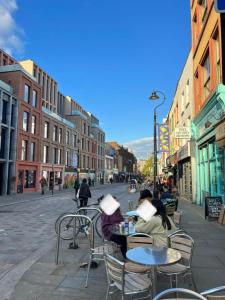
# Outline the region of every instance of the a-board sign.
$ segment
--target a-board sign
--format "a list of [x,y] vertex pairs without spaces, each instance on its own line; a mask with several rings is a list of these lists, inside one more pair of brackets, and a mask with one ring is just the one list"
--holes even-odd
[[218,196],[219,197],[212,197],[209,196],[205,197],[205,219],[206,217],[215,218],[219,218],[220,213],[222,204],[222,197]]

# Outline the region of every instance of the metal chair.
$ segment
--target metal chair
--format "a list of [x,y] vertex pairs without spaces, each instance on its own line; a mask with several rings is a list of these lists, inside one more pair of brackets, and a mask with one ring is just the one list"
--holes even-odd
[[172,288],[163,291],[156,295],[152,300],[156,300],[165,299],[169,300],[170,299],[177,299],[178,297],[174,297],[174,295],[173,294],[171,298],[168,298],[168,295],[171,294],[177,293],[182,294],[184,294],[184,298],[180,297],[180,295],[179,294],[179,300],[185,299],[186,300],[196,299],[207,300],[204,296],[194,291],[188,289],[180,288]]
[[[130,249],[137,247],[147,247],[153,244],[153,238],[152,236],[145,233],[136,233],[127,237],[127,248]],[[129,272],[140,273],[150,273],[152,268],[144,266],[128,261],[126,262],[125,263],[125,270]]]
[[108,286],[107,289],[106,300],[109,298],[109,294],[113,294],[115,291],[111,290],[116,287],[117,289],[121,291],[121,299],[124,300],[126,295],[134,296],[146,294],[142,299],[151,297],[151,281],[149,277],[145,274],[139,274],[126,272],[125,268],[125,264],[114,257],[106,253],[105,260],[107,275]]
[[[209,300],[225,300],[225,286],[222,286],[214,288],[204,291],[205,292],[201,292],[201,295],[206,297]],[[221,293],[222,291],[223,293],[223,294]]]
[[173,216],[176,209],[176,207],[175,203],[168,203],[170,204],[165,204],[166,214],[169,216]]
[[179,227],[180,229],[181,222],[182,212],[180,211],[174,211],[173,215],[173,219],[174,223],[178,229]]
[[195,289],[195,285],[192,276],[191,263],[193,251],[194,244],[194,240],[188,235],[184,233],[179,233],[181,234],[173,234],[169,239],[169,244],[171,248],[176,250],[180,252],[181,256],[181,261],[175,264],[167,266],[162,266],[157,268],[157,272],[166,275],[170,277],[170,283],[172,288],[173,286],[173,279],[175,276],[175,287],[177,287],[178,277],[178,275],[182,275],[184,277],[188,275],[190,276]]

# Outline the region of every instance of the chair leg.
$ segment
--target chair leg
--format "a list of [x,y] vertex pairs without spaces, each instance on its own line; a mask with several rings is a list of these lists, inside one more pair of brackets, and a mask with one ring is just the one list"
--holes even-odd
[[175,288],[179,287],[178,286],[178,275],[176,273],[175,278]]
[[86,280],[85,288],[87,288],[89,275],[91,263],[92,261],[92,257],[93,257],[91,253],[88,265],[87,275]]
[[109,296],[109,291],[110,287],[109,284],[108,284],[106,296],[105,300],[108,300]]

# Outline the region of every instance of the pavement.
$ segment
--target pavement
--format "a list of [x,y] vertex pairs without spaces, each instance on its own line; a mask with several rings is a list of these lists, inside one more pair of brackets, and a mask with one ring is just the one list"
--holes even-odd
[[[88,288],[84,288],[85,282],[86,268],[80,268],[80,263],[88,261],[88,245],[85,237],[81,237],[78,241],[79,245],[79,249],[68,249],[69,241],[62,241],[60,248],[59,264],[55,265],[55,245],[46,249],[39,259],[32,264],[25,272],[16,286],[10,297],[0,300],[76,300],[81,299],[86,300],[88,299],[95,300],[104,298],[106,294],[106,276],[104,262],[99,263],[98,268],[91,269],[89,279]],[[210,288],[220,286],[225,284],[225,226],[204,219],[204,210],[203,208],[185,201],[180,201],[178,209],[183,211],[182,220],[181,224],[187,233],[193,237],[195,244],[192,266],[194,283],[198,292]],[[167,277],[159,276],[157,280],[157,290],[160,291],[169,287],[169,281]],[[196,288],[191,283],[188,277],[184,280],[179,280],[178,286],[192,289]],[[115,293],[110,299],[115,300],[121,297],[119,293]]]

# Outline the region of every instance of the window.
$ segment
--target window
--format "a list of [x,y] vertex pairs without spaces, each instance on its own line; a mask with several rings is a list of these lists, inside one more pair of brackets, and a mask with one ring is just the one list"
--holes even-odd
[[44,126],[44,138],[48,138],[49,136],[49,123],[45,121]]
[[90,126],[88,126],[88,136],[90,136]]
[[76,147],[76,139],[77,139],[75,134],[74,136],[73,134],[73,146]]
[[43,163],[48,163],[48,159],[49,147],[45,145],[44,144],[43,151]]
[[66,144],[69,145],[69,131],[67,131],[66,134]]
[[186,108],[190,102],[190,93],[189,80],[188,80],[186,84],[186,88],[185,86],[186,92]]
[[86,123],[83,123],[83,134],[86,134]]
[[57,156],[58,154],[58,150],[59,149],[55,148],[53,150],[53,160],[54,164],[57,164],[58,160]]
[[27,160],[27,149],[28,141],[26,140],[22,140],[21,156],[21,160]]
[[210,92],[210,65],[209,54],[208,52],[203,62],[203,68],[204,72],[203,70],[204,86],[204,98],[206,99],[208,96]]
[[58,149],[58,158],[57,163],[60,164],[61,164],[61,156],[62,152],[61,149]]
[[214,50],[213,52],[215,56],[214,57],[216,68],[216,80],[217,84],[221,82],[221,78],[220,65],[220,49],[219,38],[218,31],[217,29],[216,33],[215,33],[213,38],[214,42]]
[[7,120],[7,110],[8,102],[3,100],[2,103],[2,123],[6,124]]
[[23,130],[27,132],[28,132],[29,117],[29,113],[24,111],[23,114]]
[[30,159],[31,161],[35,161],[35,143],[33,142],[31,142],[30,147]]
[[37,91],[35,90],[33,90],[32,97],[32,105],[33,107],[37,107]]
[[32,116],[31,132],[33,134],[37,133],[36,132],[36,116]]
[[185,103],[184,92],[182,92],[181,97],[181,112],[183,113],[185,109]]
[[24,175],[25,175],[24,186],[26,188],[35,188],[36,178],[36,171],[32,170],[25,170]]
[[87,145],[88,150],[86,151],[90,152],[90,140],[89,142],[88,140]]
[[201,4],[200,2],[201,6],[201,16],[202,22],[203,24],[206,18],[207,12],[207,1],[209,0],[201,0]]
[[58,141],[60,144],[62,141],[62,128],[59,128],[59,132]]
[[67,149],[66,154],[66,164],[68,167],[69,163],[69,151]]
[[81,146],[83,151],[85,148],[84,137],[83,139],[82,137],[82,145]]
[[30,88],[29,86],[25,84],[24,91],[24,101],[28,103],[29,103]]
[[33,71],[33,77],[35,77],[36,79],[37,74],[37,70],[34,66]]
[[2,127],[0,137],[0,158],[1,158],[5,159],[6,151],[5,153],[6,139],[6,129]]
[[57,126],[53,126],[53,141],[57,141],[57,133],[58,129]]

